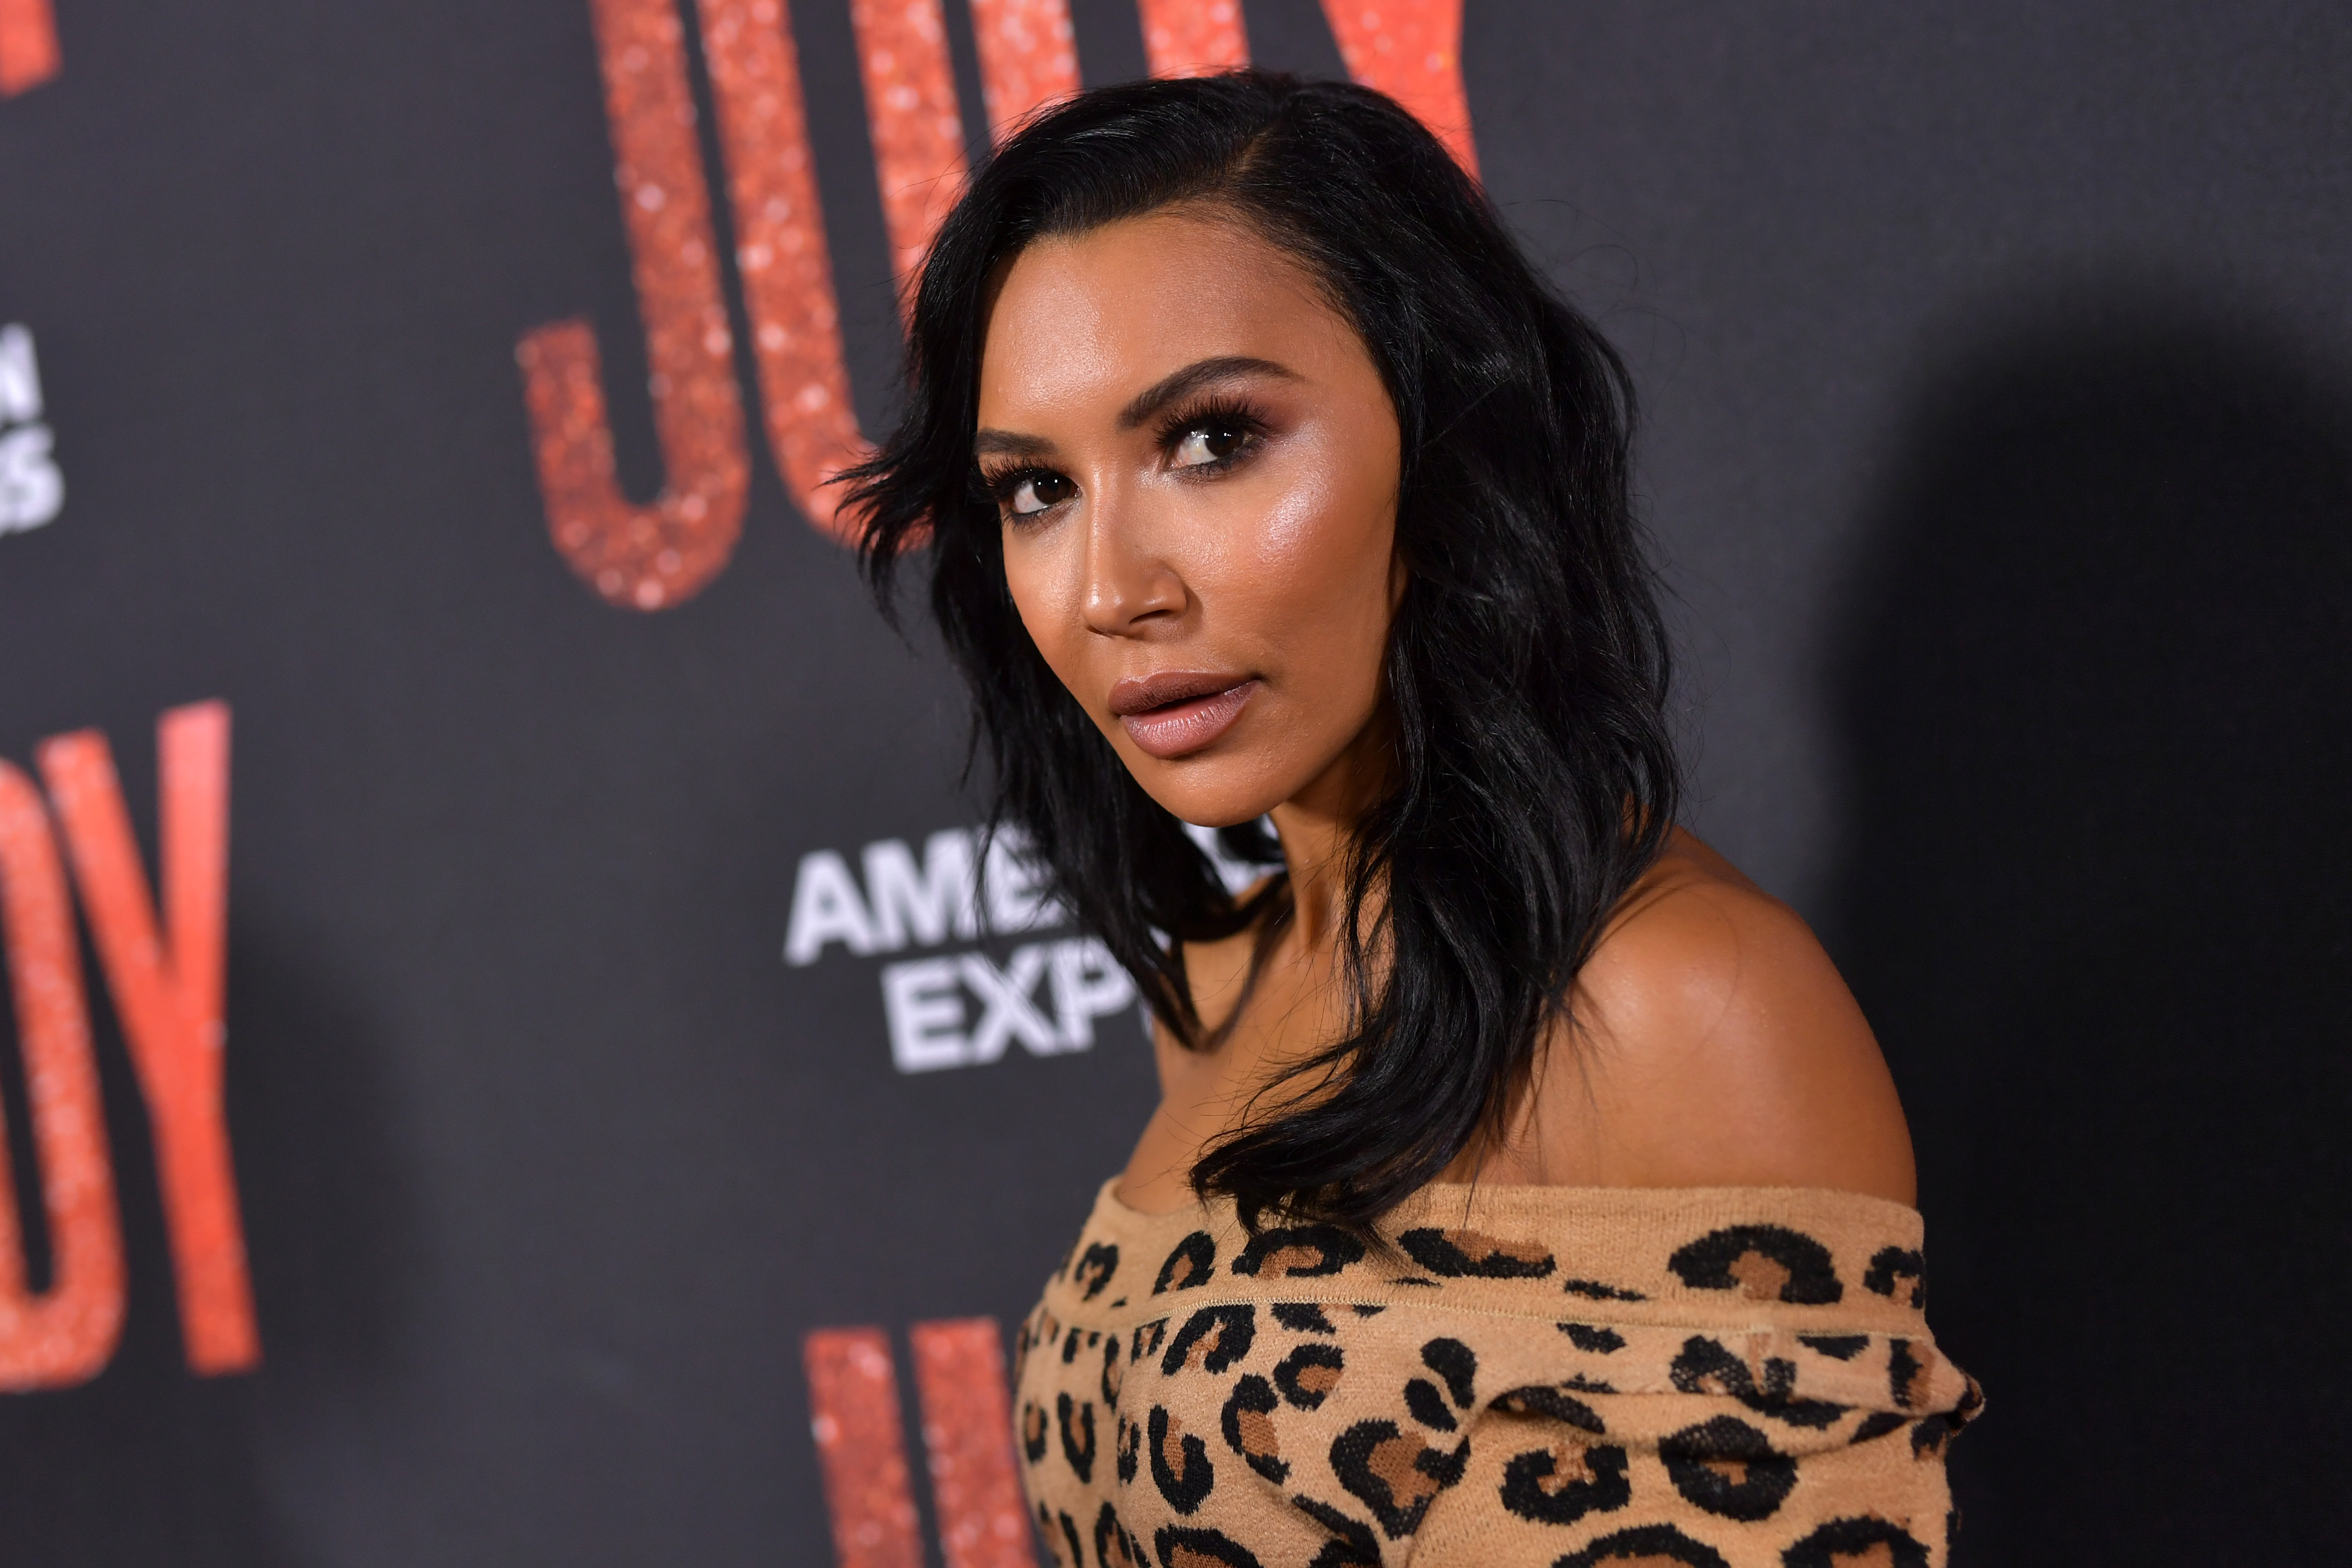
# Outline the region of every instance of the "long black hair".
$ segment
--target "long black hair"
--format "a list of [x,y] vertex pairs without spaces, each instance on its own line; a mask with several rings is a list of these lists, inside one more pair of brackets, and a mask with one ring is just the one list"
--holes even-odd
[[[1181,204],[1237,220],[1304,265],[1365,343],[1391,398],[1402,437],[1396,543],[1409,575],[1384,656],[1396,750],[1387,795],[1353,829],[1341,931],[1345,1033],[1298,1070],[1328,1084],[1228,1134],[1195,1163],[1195,1189],[1232,1197],[1252,1225],[1269,1210],[1364,1228],[1498,1122],[1612,911],[1660,851],[1677,806],[1677,774],[1666,710],[1667,643],[1627,489],[1632,384],[1606,340],[1533,270],[1480,190],[1426,129],[1387,97],[1359,87],[1245,72],[1104,87],[1034,119],[981,168],[938,235],[914,297],[905,416],[877,456],[847,476],[868,579],[887,615],[907,552],[929,539],[930,607],[975,705],[973,744],[993,768],[995,820],[1022,832],[1060,896],[1139,978],[1156,1017],[1186,1045],[1202,1045],[1181,944],[1270,925],[1288,907],[1281,881],[1238,903],[1181,824],[1144,792],[1025,633],[1006,583],[998,509],[979,484],[972,448],[985,305],[993,270],[1029,243]],[[1224,846],[1245,858],[1277,858],[1262,828],[1224,829]]]

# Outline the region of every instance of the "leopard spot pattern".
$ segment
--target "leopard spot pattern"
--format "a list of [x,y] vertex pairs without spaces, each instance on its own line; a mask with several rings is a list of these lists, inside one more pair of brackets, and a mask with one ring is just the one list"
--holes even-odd
[[1892,1206],[1826,1194],[1626,1195],[1588,1189],[1409,1205],[1375,1237],[1301,1222],[1243,1228],[1226,1205],[1162,1218],[1100,1207],[1013,1341],[1015,1443],[1045,1553],[1077,1567],[1402,1568],[1410,1561],[1538,1563],[1554,1568],[1947,1568],[1952,1512],[1943,1470],[1951,1444],[1982,1408],[1982,1393],[1937,1347],[1916,1301],[1923,1270],[1916,1223]]

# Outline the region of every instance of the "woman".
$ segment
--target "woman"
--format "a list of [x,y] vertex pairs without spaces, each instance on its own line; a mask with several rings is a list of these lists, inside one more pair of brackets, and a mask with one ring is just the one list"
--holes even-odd
[[[1978,1400],[1927,1337],[1908,1134],[1874,1038],[1804,925],[1678,826],[1661,621],[1626,492],[1630,386],[1599,333],[1551,294],[1434,137],[1377,93],[1247,74],[1089,92],[1033,122],[982,171],[939,236],[916,295],[908,413],[884,451],[852,476],[885,611],[907,549],[929,539],[932,611],[971,688],[1003,821],[1023,832],[1062,896],[1144,982],[1164,1098],[1021,1336],[1019,1431],[1039,1528],[1067,1564],[1931,1563],[1948,1550],[1942,1446]],[[1217,829],[1226,857],[1277,868],[1236,896],[1184,826]]]

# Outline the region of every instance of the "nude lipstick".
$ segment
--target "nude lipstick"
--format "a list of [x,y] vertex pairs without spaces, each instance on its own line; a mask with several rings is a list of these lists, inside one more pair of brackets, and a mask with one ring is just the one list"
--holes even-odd
[[1111,690],[1109,706],[1138,747],[1156,758],[1170,760],[1203,748],[1224,734],[1238,718],[1262,683],[1251,676],[1195,672],[1170,672],[1145,677],[1122,679]]

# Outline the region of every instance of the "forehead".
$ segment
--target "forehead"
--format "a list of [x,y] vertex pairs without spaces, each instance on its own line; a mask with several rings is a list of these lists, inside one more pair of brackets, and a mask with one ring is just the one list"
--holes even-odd
[[1331,373],[1340,358],[1368,359],[1350,327],[1333,310],[1303,267],[1237,221],[1158,213],[1032,244],[1011,264],[992,306],[984,340],[980,392],[982,424],[1012,427],[1028,419],[1084,411],[1090,403],[1117,404],[1177,370],[1206,358],[1232,356],[1274,360],[1312,382]]

